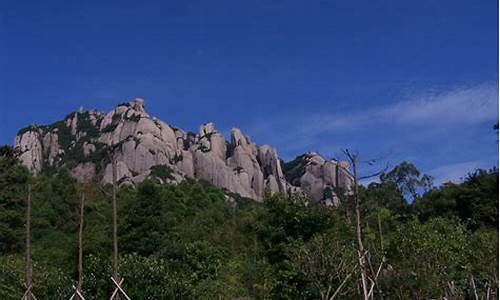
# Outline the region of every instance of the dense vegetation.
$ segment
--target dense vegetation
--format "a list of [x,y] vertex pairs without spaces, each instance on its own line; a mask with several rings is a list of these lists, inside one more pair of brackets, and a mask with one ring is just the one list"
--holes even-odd
[[[231,201],[222,190],[201,182],[188,180],[178,185],[159,184],[155,181],[145,181],[136,188],[122,187],[118,192],[119,210],[120,271],[127,293],[134,299],[230,299],[246,297],[250,299],[328,299],[340,287],[335,299],[359,299],[359,274],[350,195],[341,198],[341,207],[306,206],[307,200],[303,195],[296,195],[289,199],[282,195],[269,195],[262,204],[236,197]],[[498,170],[482,170],[469,174],[463,183],[432,187],[430,179],[408,163],[403,163],[380,177],[380,182],[361,187],[360,194],[365,245],[372,275],[378,274],[374,294],[377,299],[437,299],[445,296],[449,299],[473,299],[472,277],[480,298],[489,291],[493,299],[498,297]],[[33,188],[32,227],[32,254],[34,262],[34,293],[38,299],[68,299],[72,292],[77,265],[78,202],[80,193],[86,193],[84,244],[84,293],[87,299],[106,299],[110,292],[111,260],[111,220],[110,187],[96,184],[79,185],[64,168],[50,176],[44,175],[34,178],[16,161],[10,148],[0,148],[0,299],[18,299],[22,296],[24,275],[23,244],[24,203],[28,182]]]

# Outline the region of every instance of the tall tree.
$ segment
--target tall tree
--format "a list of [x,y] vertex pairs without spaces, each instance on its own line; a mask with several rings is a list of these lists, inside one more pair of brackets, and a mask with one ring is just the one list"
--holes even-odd
[[432,188],[432,177],[426,174],[422,174],[413,164],[405,161],[401,163],[397,166],[387,173],[381,173],[380,178],[381,183],[394,184],[398,190],[402,193],[405,198],[412,201],[419,197],[422,194],[428,191]]
[[26,194],[26,185],[30,177],[28,170],[19,164],[14,150],[9,146],[1,146],[0,149],[0,252],[12,252],[20,249],[22,245],[23,228],[24,222],[23,217],[23,213],[26,199],[22,196]]
[[118,290],[120,282],[119,273],[119,265],[118,242],[118,230],[117,201],[117,163],[114,148],[111,159],[112,169],[112,205],[113,235],[113,278],[115,282],[116,287],[114,295],[116,295],[110,299],[120,300],[120,294]]
[[[79,233],[78,236],[78,275],[77,290],[80,294],[82,293],[83,277],[83,236],[84,218],[85,196],[85,192],[83,191],[81,192],[80,211]],[[77,296],[77,299],[80,299],[80,296]]]
[[367,254],[363,242],[362,229],[361,212],[361,208],[359,196],[358,175],[358,155],[353,153],[346,149],[344,152],[349,159],[352,166],[353,172],[353,195],[354,205],[356,220],[356,226],[357,248],[359,260],[359,265],[361,277],[361,281],[363,294],[363,299],[367,300],[369,299],[368,292],[368,277],[367,258]]
[[25,274],[25,281],[26,291],[24,299],[28,300],[32,300],[32,272],[31,249],[31,186],[32,185],[28,184],[28,191],[26,200],[25,225],[25,269],[26,267]]

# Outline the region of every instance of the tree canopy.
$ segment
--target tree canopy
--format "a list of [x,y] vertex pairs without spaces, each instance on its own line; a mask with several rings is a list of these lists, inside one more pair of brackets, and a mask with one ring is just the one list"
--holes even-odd
[[[163,184],[157,181],[145,181],[136,187],[122,186],[118,193],[120,271],[128,294],[134,299],[330,299],[359,299],[359,277],[352,210],[344,200],[339,208],[319,204],[309,207],[306,195],[267,195],[262,203],[232,195],[203,182],[186,180],[178,185]],[[498,170],[479,170],[468,175],[462,183],[431,187],[429,178],[410,163],[404,162],[380,177],[380,182],[360,188],[364,236],[371,276],[378,279],[373,292],[376,299],[427,299],[431,298],[466,299],[471,296],[471,277],[479,295],[498,294]],[[23,249],[24,203],[28,182],[33,186],[32,239],[34,270],[34,291],[39,299],[66,299],[71,295],[77,267],[78,192],[86,192],[84,240],[84,267],[83,290],[87,300],[109,298],[112,253],[110,187],[92,183],[83,185],[74,180],[67,170],[61,169],[53,174],[34,177],[16,161],[12,148],[0,147],[0,299],[19,299],[23,289]]]

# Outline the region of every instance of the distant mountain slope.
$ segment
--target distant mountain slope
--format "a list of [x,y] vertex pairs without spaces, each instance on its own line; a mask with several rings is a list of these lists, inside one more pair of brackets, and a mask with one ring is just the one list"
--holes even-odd
[[19,157],[23,164],[36,174],[43,172],[49,173],[63,166],[69,168],[76,177],[82,180],[93,178],[106,183],[111,181],[112,175],[109,153],[115,148],[118,178],[121,184],[135,184],[149,177],[154,177],[163,182],[178,182],[187,177],[208,181],[209,183],[245,197],[261,200],[266,192],[276,192],[291,193],[304,190],[316,202],[334,203],[336,199],[334,191],[337,187],[345,189],[351,185],[352,177],[348,171],[348,165],[334,160],[327,160],[314,153],[301,155],[291,162],[282,164],[275,149],[267,145],[258,146],[234,127],[231,131],[231,141],[226,141],[211,122],[200,126],[198,133],[186,132],[171,126],[149,115],[144,108],[144,101],[138,98],[133,101],[121,104],[106,115],[93,110],[73,112],[60,121],[44,126],[32,125],[20,130],[15,139],[14,146],[19,152]]

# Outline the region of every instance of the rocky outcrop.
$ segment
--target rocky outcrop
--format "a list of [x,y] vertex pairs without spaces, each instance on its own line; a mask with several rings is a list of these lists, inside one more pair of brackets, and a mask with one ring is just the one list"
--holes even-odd
[[42,143],[42,139],[40,131],[35,127],[29,128],[29,130],[22,132],[16,136],[14,144],[15,148],[18,151],[20,162],[35,174],[38,174],[42,169],[43,152]]
[[347,192],[352,185],[353,179],[352,175],[348,172],[348,163],[334,160],[327,160],[318,154],[312,152],[299,156],[294,160],[284,164],[285,174],[287,180],[293,186],[298,187],[309,195],[315,201],[322,201],[336,205],[339,200],[336,194],[336,191],[342,190]]
[[345,164],[331,160],[326,160],[316,153],[305,154],[290,162],[283,164],[275,149],[267,145],[258,146],[238,129],[232,129],[230,141],[226,141],[223,135],[210,123],[201,125],[197,134],[180,130],[146,114],[144,100],[136,99],[119,105],[115,109],[107,114],[91,111],[80,110],[67,116],[64,120],[47,126],[31,126],[20,131],[13,145],[18,149],[21,162],[36,174],[43,172],[45,167],[69,167],[76,178],[87,181],[93,178],[108,184],[112,179],[112,170],[111,159],[113,155],[117,161],[117,175],[120,183],[136,184],[148,178],[154,177],[163,182],[178,182],[187,177],[206,181],[227,191],[258,200],[262,199],[265,193],[290,193],[302,191],[310,195],[313,201],[324,201],[328,203],[335,203],[335,188],[349,189],[353,180]]
[[77,166],[73,168],[71,172],[73,176],[77,178],[82,182],[89,182],[93,180],[96,176],[96,168],[94,163],[90,162],[87,162],[79,164]]
[[265,185],[266,190],[273,191],[286,192],[287,185],[288,185],[285,178],[281,167],[281,163],[278,157],[276,150],[267,145],[263,145],[258,148],[258,154],[257,158],[261,166],[263,173],[264,177],[266,178]]

